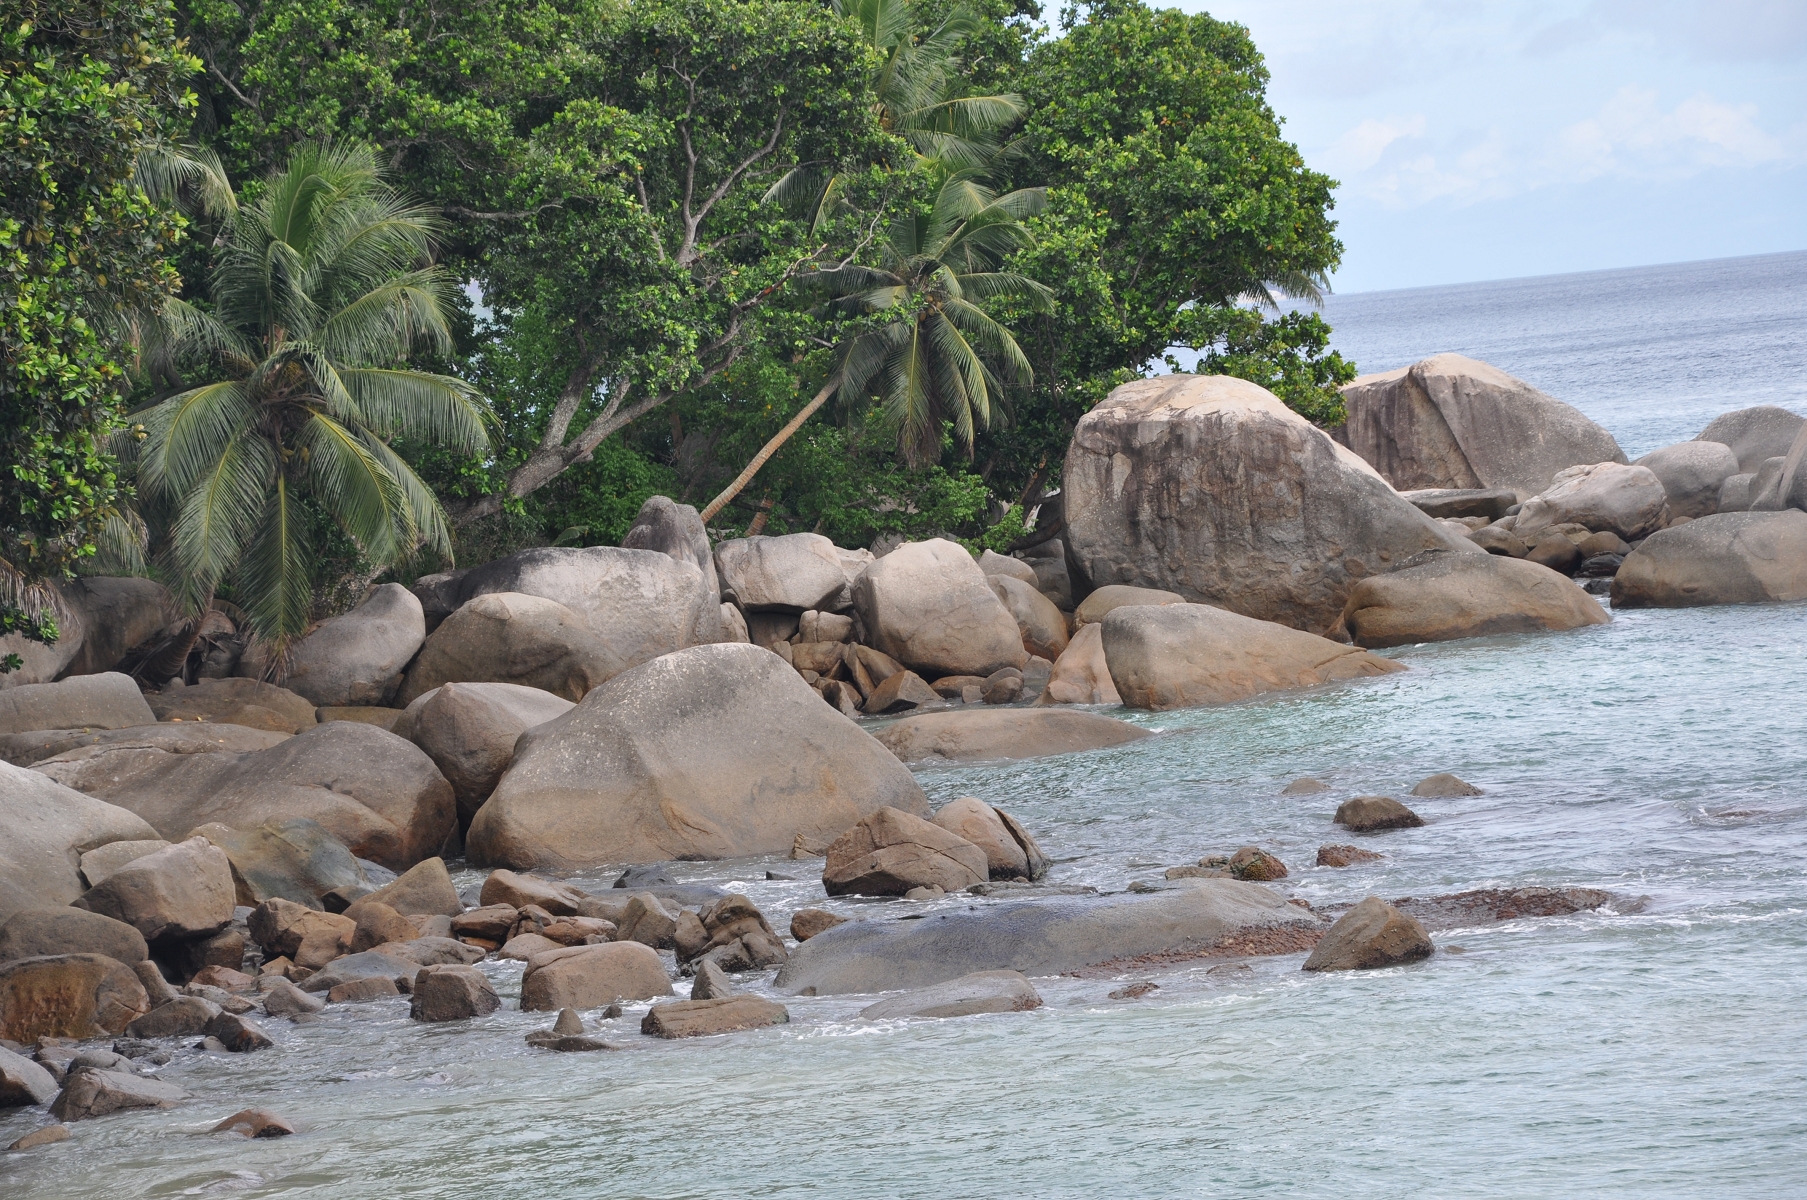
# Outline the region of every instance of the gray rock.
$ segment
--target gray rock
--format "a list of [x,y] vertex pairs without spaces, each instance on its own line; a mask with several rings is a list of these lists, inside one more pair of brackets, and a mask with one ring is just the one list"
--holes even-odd
[[267,750],[246,753],[174,754],[157,749],[95,746],[56,756],[34,768],[55,780],[138,813],[156,830],[134,836],[178,838],[211,821],[242,830],[301,816],[316,821],[356,855],[399,870],[438,851],[456,825],[452,789],[420,748],[374,726],[346,721],[316,726]]
[[[233,725],[285,734],[294,734],[318,725],[316,704],[289,690],[252,677],[210,679],[192,686],[169,688],[146,698],[158,721],[205,722],[216,725]],[[241,663],[244,670],[259,671],[263,666]],[[232,749],[249,749],[249,745],[235,744]]]
[[[1343,615],[1343,624],[1356,646],[1381,648],[1506,633],[1560,631],[1608,623],[1611,615],[1570,580],[1538,562],[1490,555],[1434,555],[1426,562],[1362,581],[1351,593]],[[1578,558],[1575,544],[1557,534],[1553,537]]]
[[487,956],[484,950],[452,938],[431,936],[423,936],[402,941],[388,942],[374,947],[372,951],[414,963],[419,966],[458,965],[473,965]]
[[206,1036],[221,1043],[229,1053],[247,1053],[272,1047],[274,1043],[260,1028],[244,1017],[230,1012],[220,1012],[209,1022],[204,1031]]
[[8,1151],[18,1152],[67,1141],[71,1135],[66,1125],[54,1124],[36,1129],[16,1140],[7,1147]]
[[0,736],[0,758],[24,767],[82,747],[131,745],[158,748],[173,753],[241,752],[269,748],[286,739],[288,733],[255,729],[234,724],[206,723],[163,723],[112,730],[41,730]]
[[315,908],[325,908],[324,898],[328,893],[369,888],[364,872],[350,850],[317,821],[298,817],[249,829],[235,829],[217,822],[200,825],[193,831],[222,850],[230,863],[238,905],[252,907],[276,897]]
[[454,917],[464,912],[464,905],[451,880],[444,861],[436,856],[419,862],[395,879],[362,898],[366,902],[383,903],[406,916],[426,914]]
[[1441,519],[1483,517],[1490,522],[1503,518],[1508,510],[1519,503],[1518,493],[1509,488],[1478,488],[1474,489],[1423,489],[1402,491],[1401,495],[1429,516]]
[[1485,363],[1454,354],[1439,354],[1405,368],[1359,378],[1342,390],[1349,419],[1338,435],[1401,491],[1425,489],[1511,489],[1522,499],[1544,490],[1561,469],[1582,464],[1626,461],[1614,438],[1578,410]]
[[704,958],[698,964],[694,981],[689,998],[696,1000],[723,998],[737,994],[726,974],[714,960]]
[[196,837],[132,861],[74,901],[75,906],[122,922],[135,928],[150,943],[191,940],[214,933],[232,922],[235,892],[229,861],[224,853],[204,838]]
[[1650,468],[1605,462],[1569,468],[1559,473],[1551,486],[1525,502],[1514,524],[1513,533],[1524,541],[1548,527],[1573,523],[1594,531],[1610,531],[1629,541],[1641,538],[1664,524],[1667,519],[1667,494],[1661,481]]
[[1288,783],[1282,790],[1281,795],[1286,796],[1317,794],[1330,790],[1329,786],[1321,781],[1311,777],[1301,777]]
[[1716,442],[1729,446],[1737,460],[1739,473],[1755,473],[1766,459],[1787,454],[1807,420],[1792,411],[1775,406],[1758,406],[1725,413],[1715,418],[1697,437],[1697,441]]
[[754,645],[693,646],[633,669],[591,693],[571,712],[523,735],[510,768],[471,825],[467,853],[475,864],[573,869],[609,862],[662,862],[682,857],[716,858],[787,852],[798,836],[830,838],[879,806],[891,805],[926,814],[927,804],[919,785],[885,748],[823,701],[782,659]]
[[42,907],[17,911],[0,925],[0,963],[19,959],[70,953],[100,954],[127,964],[140,962],[150,956],[145,939],[133,926],[107,916],[70,907]]
[[222,1013],[220,1006],[200,997],[182,996],[170,1002],[159,1006],[132,1021],[126,1028],[127,1034],[134,1038],[155,1039],[199,1036],[207,1032],[210,1022]]
[[823,875],[823,886],[829,895],[904,895],[915,887],[934,886],[950,893],[984,881],[990,876],[986,853],[963,838],[914,815],[891,808],[881,808],[852,827],[828,847]]
[[665,496],[652,496],[645,501],[622,541],[623,548],[656,551],[693,566],[703,575],[706,588],[713,594],[720,594],[722,589],[714,564],[714,554],[705,528],[696,509],[690,505],[678,503]]
[[1042,1006],[1042,999],[1024,974],[1011,970],[977,972],[879,1001],[861,1010],[859,1017],[863,1020],[960,1017],[984,1014],[1028,1011]]
[[1777,511],[1785,507],[1781,502],[1780,484],[1787,465],[1787,458],[1779,456],[1764,460],[1760,465],[1751,482],[1748,509],[1758,511]]
[[905,763],[1009,760],[1062,754],[1123,745],[1151,736],[1147,730],[1101,714],[1049,708],[967,709],[907,716],[874,732],[874,737]]
[[448,683],[438,688],[419,710],[413,725],[412,740],[430,756],[455,791],[460,825],[466,829],[513,760],[515,746],[522,733],[570,712],[574,702],[538,688],[502,683]]
[[1145,896],[1073,897],[999,904],[982,908],[930,913],[917,921],[853,921],[821,932],[795,950],[775,982],[781,990],[824,995],[920,988],[979,971],[1014,970],[1030,976],[1055,975],[1106,962],[1156,954],[1202,952],[1230,937],[1277,929],[1311,930],[1322,926],[1320,919],[1259,884],[1200,878]]
[[781,1005],[750,994],[712,999],[670,1001],[654,1005],[642,1020],[642,1034],[670,1039],[713,1035],[788,1023],[788,1011]]
[[673,994],[663,962],[656,951],[635,941],[568,947],[533,955],[521,980],[521,1011],[554,1011],[568,1007],[583,1010],[597,1008],[617,1000],[629,1002]]
[[987,576],[1000,575],[1016,579],[1034,586],[1039,586],[1034,568],[1022,559],[999,554],[987,549],[981,552],[978,561],[981,571]]
[[455,591],[460,604],[486,593],[513,592],[549,598],[574,612],[615,655],[625,669],[682,648],[715,641],[721,638],[719,596],[696,567],[659,551],[609,547],[528,549],[470,570],[458,578]]
[[1412,790],[1411,795],[1429,798],[1453,798],[1477,796],[1484,794],[1483,790],[1450,773],[1439,773],[1421,780]]
[[133,1109],[152,1108],[169,1108],[188,1098],[188,1094],[174,1085],[161,1080],[118,1071],[84,1071],[71,1074],[65,1087],[52,1105],[51,1113],[58,1121],[71,1122]]
[[327,621],[294,646],[284,686],[320,706],[385,705],[395,696],[404,670],[427,637],[421,601],[399,583],[378,585],[358,607]]
[[1418,921],[1376,897],[1369,896],[1336,921],[1307,959],[1302,969],[1308,971],[1330,971],[1379,968],[1418,960],[1431,956],[1434,948],[1429,936]]
[[850,605],[849,585],[836,548],[828,538],[810,532],[775,537],[759,536],[723,541],[714,552],[723,598],[734,602],[745,612],[779,611],[800,613],[806,610],[845,611]]
[[1394,491],[1373,469],[1254,383],[1227,377],[1168,375],[1124,384],[1078,421],[1063,475],[1070,570],[1079,589],[1126,584],[1175,592],[1188,599],[1301,629],[1324,632],[1333,627],[1355,582],[1429,548],[1479,553],[1471,541],[1443,529]]
[[1665,447],[1637,459],[1632,465],[1645,467],[1657,475],[1665,491],[1670,517],[1699,517],[1718,511],[1720,494],[1726,480],[1739,472],[1737,457],[1729,447],[1715,441],[1694,440]]
[[10,1050],[0,1047],[0,1109],[33,1105],[47,1105],[53,1100],[58,1090],[57,1081],[44,1067]]
[[439,1022],[467,1019],[487,1015],[501,1007],[500,998],[485,975],[474,966],[453,964],[423,967],[414,979],[409,1014],[416,1021]]
[[720,607],[722,626],[722,641],[748,643],[752,641],[747,619],[735,605],[724,602]]
[[78,868],[82,854],[89,849],[120,841],[156,840],[156,831],[138,815],[57,783],[39,772],[0,762],[0,828],[6,831],[0,839],[0,921],[25,908],[68,905],[87,888]]
[[87,887],[96,886],[113,873],[134,861],[171,845],[167,840],[157,839],[112,842],[83,853],[80,859],[80,873]]
[[1056,606],[1032,583],[1004,574],[987,575],[988,585],[1016,622],[1024,649],[1029,655],[1043,658],[1051,662],[1059,657],[1069,643],[1066,618]]
[[1309,633],[1205,605],[1185,604],[1156,607],[1142,606],[1115,609],[1101,623],[1103,649],[1110,673],[1124,704],[1136,708],[1159,710],[1236,701],[1267,692],[1375,676],[1405,670],[1404,665]]
[[[934,814],[933,823],[977,847],[986,855],[989,877],[993,879],[1038,878],[1046,873],[1049,863],[1036,844],[1015,820],[1008,820],[1002,812],[973,797],[962,797],[944,806]],[[1039,862],[1032,865],[1031,851]],[[1018,841],[1019,831],[1027,841]]]
[[[552,599],[518,593],[496,592],[477,596],[453,612],[430,634],[402,683],[398,699],[412,711],[436,689],[447,683],[489,683],[532,687],[574,702],[630,665],[626,656],[594,632],[579,614]],[[412,736],[412,718],[404,716],[394,730],[401,736]]]
[[1118,584],[1108,584],[1097,588],[1074,610],[1073,619],[1077,627],[1102,621],[1106,615],[1118,608],[1136,606],[1160,606],[1185,603],[1185,598],[1176,592]]
[[1716,512],[1740,512],[1749,510],[1755,495],[1754,484],[1757,477],[1755,473],[1744,473],[1729,476],[1722,485],[1716,508]]
[[292,1016],[321,1012],[327,1003],[317,996],[306,993],[289,980],[278,977],[266,976],[259,983],[263,991],[263,1010],[270,1016]]
[[337,958],[302,981],[300,987],[303,992],[314,994],[329,992],[335,986],[353,980],[376,977],[394,980],[399,988],[410,986],[415,975],[424,968],[407,959],[376,951],[367,951]]
[[157,720],[136,684],[126,675],[110,672],[45,683],[17,685],[0,689],[0,735],[31,731],[86,728],[114,729],[151,724]]
[[854,589],[853,603],[860,616],[868,644],[927,678],[964,674],[987,676],[1004,667],[1021,668],[1027,657],[1016,621],[987,583],[984,575],[965,548],[943,538],[904,544],[867,568]]
[[1792,509],[1775,512],[1745,512],[1710,515],[1652,535],[1627,556],[1612,583],[1612,602],[1615,607],[1685,607],[1794,601],[1807,598],[1807,513]]

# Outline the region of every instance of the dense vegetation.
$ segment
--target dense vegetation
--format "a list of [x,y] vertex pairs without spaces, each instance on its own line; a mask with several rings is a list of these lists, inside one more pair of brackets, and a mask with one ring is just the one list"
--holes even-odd
[[[216,591],[259,609],[271,634],[295,626],[302,591],[270,563],[305,563],[315,612],[384,569],[426,569],[454,553],[468,564],[528,543],[614,543],[646,496],[659,491],[705,507],[721,532],[819,530],[846,544],[940,531],[1001,548],[1023,535],[1025,514],[1054,490],[1072,424],[1117,383],[1147,371],[1172,346],[1201,352],[1205,367],[1258,380],[1312,420],[1335,422],[1351,367],[1328,350],[1322,321],[1260,304],[1269,294],[1311,295],[1338,262],[1329,179],[1306,168],[1266,103],[1262,58],[1240,26],[1121,0],[1065,10],[1048,24],[1029,0],[633,0],[504,0],[455,7],[384,0],[108,0],[5,3],[3,192],[5,440],[15,467],[0,503],[0,551],[21,578],[55,577],[94,553],[136,480],[154,559],[197,600]],[[325,349],[246,288],[247,237],[287,245],[242,215],[271,211],[306,154],[368,159],[378,202],[419,224],[354,281],[324,269],[258,285],[302,297],[315,325],[344,305],[389,311],[383,334]],[[243,422],[192,443],[262,456],[233,466],[243,526],[209,543],[194,533],[200,458],[173,474],[162,455],[175,400],[232,396]],[[442,381],[408,393],[438,419],[333,400],[333,370]],[[156,187],[156,156],[206,164],[214,153],[240,202],[207,204],[201,174]],[[348,433],[337,476],[297,459],[329,424]],[[264,552],[271,498],[294,493],[287,550]],[[121,436],[155,443],[120,463],[106,451],[124,398],[132,414]],[[289,370],[281,419],[255,398],[278,358]],[[395,289],[432,277],[430,312]],[[366,459],[363,493],[345,494]]]

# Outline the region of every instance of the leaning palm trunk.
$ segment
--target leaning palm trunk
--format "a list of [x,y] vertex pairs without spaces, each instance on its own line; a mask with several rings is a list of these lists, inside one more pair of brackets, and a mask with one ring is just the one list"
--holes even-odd
[[764,445],[743,470],[701,513],[701,519],[706,522],[712,519],[746,486],[763,466],[776,452],[827,400],[839,386],[840,377],[838,372],[831,375],[813,399]]

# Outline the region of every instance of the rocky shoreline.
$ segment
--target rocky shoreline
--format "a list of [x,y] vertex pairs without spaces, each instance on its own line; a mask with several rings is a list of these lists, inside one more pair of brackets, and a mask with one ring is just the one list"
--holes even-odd
[[[1404,965],[1434,953],[1433,934],[1500,921],[1634,908],[1636,900],[1578,887],[1366,900],[1321,912],[1286,894],[1287,865],[1259,845],[1208,855],[1112,894],[1074,894],[1032,832],[1006,810],[971,797],[933,807],[911,767],[1125,751],[1151,732],[1080,704],[1162,712],[1389,676],[1405,668],[1375,649],[1488,634],[1587,629],[1620,608],[1807,599],[1807,481],[1795,482],[1807,424],[1782,410],[1746,409],[1634,464],[1580,414],[1481,364],[1442,356],[1350,387],[1350,423],[1330,437],[1242,380],[1173,376],[1126,385],[1080,423],[1052,536],[1010,558],[935,538],[874,554],[805,534],[711,543],[693,510],[656,497],[621,547],[531,550],[465,571],[376,587],[358,608],[317,627],[276,685],[223,613],[178,620],[150,580],[85,580],[69,590],[69,643],[36,649],[0,696],[0,1064],[0,1106],[41,1107],[55,1123],[20,1142],[50,1146],[70,1122],[189,1099],[157,1071],[179,1055],[256,1053],[301,1024],[384,1003],[447,1026],[505,1009],[495,972],[520,963],[519,1010],[549,1014],[527,1041],[549,1052],[606,1051],[647,1039],[732,1036],[797,1019],[811,997],[866,996],[872,1021],[1029,1012],[1041,1004],[1034,978],[1113,978],[1204,960],[1304,953],[1307,971]],[[744,893],[672,879],[658,864],[783,856],[821,879],[823,902],[778,927]],[[1423,816],[1395,797],[1348,794],[1337,810],[1315,865],[1357,871]],[[273,1137],[295,1127],[283,1114],[245,1110],[220,1129]],[[1433,775],[1412,792],[1414,804],[1477,793],[1455,776]],[[583,892],[562,877],[624,867],[615,887]],[[460,894],[447,863],[488,870],[474,895]],[[1119,1002],[1159,989],[1129,980]]]

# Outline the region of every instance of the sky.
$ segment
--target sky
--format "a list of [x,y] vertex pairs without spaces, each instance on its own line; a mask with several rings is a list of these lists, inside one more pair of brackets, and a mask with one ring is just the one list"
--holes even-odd
[[1165,0],[1247,26],[1273,73],[1268,97],[1309,165],[1340,180],[1335,213],[1346,252],[1332,287],[1346,293],[1807,249],[1807,0]]

